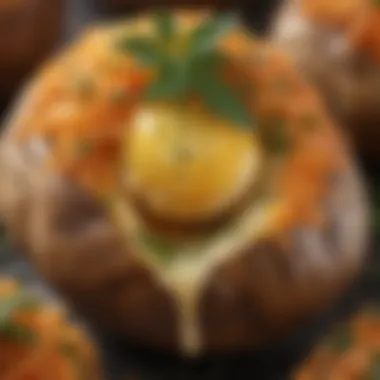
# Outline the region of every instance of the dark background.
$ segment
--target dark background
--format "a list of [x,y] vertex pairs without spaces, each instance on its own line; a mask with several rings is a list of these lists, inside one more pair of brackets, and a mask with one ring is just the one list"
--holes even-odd
[[[198,361],[186,361],[177,357],[169,357],[165,355],[152,352],[136,347],[132,347],[98,335],[96,331],[93,331],[101,346],[105,367],[110,380],[231,380],[235,379],[282,380],[287,378],[290,369],[300,360],[306,356],[312,346],[326,330],[346,316],[364,302],[377,302],[380,298],[377,290],[380,284],[380,261],[377,254],[378,247],[374,221],[373,237],[370,252],[370,263],[367,270],[340,301],[324,315],[318,317],[307,326],[300,326],[300,330],[289,339],[278,346],[265,351],[225,357],[206,358]],[[63,32],[63,41],[70,40],[87,25],[95,20],[113,17],[119,17],[120,13],[109,12],[99,6],[96,0],[67,0],[65,15],[65,28]],[[54,297],[37,278],[28,264],[14,257],[4,238],[0,243],[0,248],[5,255],[0,255],[0,272],[11,273],[21,278],[31,286],[36,286],[47,297]],[[243,13],[246,22],[258,33],[264,32],[280,0],[254,0],[245,2]],[[379,169],[378,164],[361,163],[368,185],[369,192],[375,199],[378,195],[378,178]],[[3,110],[13,97],[10,96],[2,106]]]

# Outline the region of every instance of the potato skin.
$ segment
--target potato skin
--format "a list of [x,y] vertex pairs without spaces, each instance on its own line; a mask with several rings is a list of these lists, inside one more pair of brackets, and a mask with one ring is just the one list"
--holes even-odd
[[63,0],[42,0],[20,1],[8,0],[2,3],[0,10],[0,44],[1,48],[0,61],[0,96],[1,100],[5,100],[21,83],[26,75],[42,61],[59,40],[63,27]]
[[332,30],[306,19],[301,15],[296,1],[288,0],[280,10],[272,26],[271,39],[289,53],[298,69],[318,88],[327,101],[328,105],[336,117],[347,130],[357,151],[365,158],[374,163],[380,163],[380,152],[378,142],[380,138],[380,130],[378,126],[380,118],[379,96],[380,84],[380,66],[364,54],[350,49],[347,40],[336,31]]
[[[7,183],[8,187],[0,186],[0,209],[11,236],[20,242],[41,275],[93,324],[110,333],[151,347],[172,351],[179,351],[179,316],[172,295],[160,285],[152,272],[141,264],[125,246],[117,232],[107,220],[101,207],[66,179],[43,176],[37,168],[38,161],[28,157],[28,149],[15,149],[5,137],[1,151],[2,184]],[[209,277],[197,309],[204,344],[202,353],[234,351],[249,347],[262,347],[281,339],[330,305],[335,300],[358,271],[363,261],[367,235],[367,211],[365,198],[359,175],[351,162],[347,171],[339,173],[331,180],[331,191],[322,205],[329,220],[323,229],[311,229],[301,224],[286,236],[273,236],[257,242],[215,270]],[[18,162],[10,155],[12,151],[22,159]]]

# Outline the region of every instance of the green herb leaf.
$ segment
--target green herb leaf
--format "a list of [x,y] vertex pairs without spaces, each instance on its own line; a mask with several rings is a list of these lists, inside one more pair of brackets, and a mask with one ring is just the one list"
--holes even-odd
[[201,99],[212,111],[221,116],[229,119],[237,125],[243,127],[252,127],[253,121],[252,115],[239,97],[238,92],[224,81],[222,77],[218,77],[225,58],[216,50],[218,40],[238,23],[238,19],[235,14],[227,13],[207,19],[198,26],[190,36],[186,51],[179,52],[168,48],[171,46],[160,46],[160,42],[169,42],[175,31],[174,21],[170,13],[162,11],[156,15],[156,24],[158,39],[136,38],[123,40],[120,45],[122,49],[127,50],[133,54],[144,64],[155,67],[157,71],[157,78],[146,90],[144,96],[150,100],[181,100],[185,95],[193,93]]
[[10,340],[10,341],[19,343],[34,344],[36,340],[35,334],[30,330],[24,326],[18,325],[10,321],[6,321],[8,322],[0,323],[0,336],[4,339]]
[[288,153],[291,147],[291,143],[288,134],[286,130],[286,124],[284,119],[280,117],[271,117],[269,118],[265,118],[261,120],[261,126],[260,131],[262,139],[269,152],[278,156],[283,155]]
[[35,298],[28,295],[22,294],[17,295],[12,295],[8,297],[5,297],[0,300],[0,325],[6,322],[11,315],[12,312],[16,310],[27,311],[33,311],[37,309],[41,304]]
[[167,241],[162,238],[147,231],[140,234],[140,240],[144,245],[145,247],[151,250],[158,255],[159,259],[163,259],[166,261],[171,259],[176,249],[175,245]]
[[254,127],[254,121],[252,116],[248,110],[244,107],[243,103],[234,90],[213,73],[206,71],[202,73],[198,72],[199,75],[193,77],[195,88],[200,95],[202,99],[208,107],[219,115],[227,118],[241,127],[250,128]]
[[352,335],[350,329],[345,325],[341,327],[340,327],[335,333],[333,337],[332,346],[333,349],[335,353],[341,354],[345,352],[353,343],[352,339]]
[[191,36],[189,46],[189,50],[192,55],[202,54],[215,48],[217,43],[220,38],[231,30],[238,23],[239,19],[236,14],[230,13],[225,13],[218,16],[212,17],[207,19],[197,27]]
[[168,10],[161,10],[156,13],[155,18],[157,31],[159,38],[162,42],[168,42],[173,35],[175,31],[175,24],[174,19],[171,12]]
[[159,71],[157,80],[148,87],[144,96],[150,100],[169,99],[179,99],[185,94],[188,89],[189,83],[189,67],[186,60],[176,59],[171,59],[162,64]]
[[138,59],[143,65],[150,66],[155,66],[161,63],[162,55],[155,41],[149,38],[143,37],[136,37],[134,38],[127,38],[119,41],[118,45],[119,49],[124,51],[128,51]]
[[380,353],[375,353],[372,358],[372,361],[370,369],[368,374],[366,378],[366,380],[379,380],[380,378]]

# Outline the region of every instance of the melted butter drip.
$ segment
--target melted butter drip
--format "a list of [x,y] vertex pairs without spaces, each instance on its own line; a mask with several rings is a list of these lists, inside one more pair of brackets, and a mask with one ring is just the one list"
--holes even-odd
[[[223,210],[236,202],[246,193],[252,190],[253,183],[259,180],[263,156],[259,142],[252,131],[239,128],[207,114],[202,109],[164,104],[143,106],[136,114],[126,135],[124,163],[127,177],[126,186],[126,193],[132,192],[143,200],[156,215],[182,220],[200,220],[204,217],[219,215]],[[260,235],[267,225],[270,207],[266,204],[255,203],[226,231],[215,236],[211,239],[195,245],[190,243],[180,246],[169,262],[154,254],[152,247],[143,246],[130,231],[131,221],[121,207],[115,207],[115,213],[119,224],[123,226],[127,243],[129,247],[134,241],[134,251],[151,270],[173,298],[178,312],[181,351],[188,356],[196,356],[202,351],[203,341],[198,317],[200,299],[209,278],[216,267],[254,241],[256,235]],[[124,194],[120,203],[127,202]],[[137,229],[145,227],[141,224]]]
[[[178,251],[173,261],[169,263],[157,259],[156,255],[142,248],[140,243],[135,238],[137,229],[141,228],[132,217],[130,213],[124,213],[125,199],[121,198],[114,202],[113,212],[119,226],[123,228],[125,240],[129,251],[133,248],[133,252],[152,272],[173,298],[177,308],[179,323],[179,340],[180,348],[184,355],[194,357],[200,354],[203,348],[203,340],[198,318],[200,298],[214,269],[224,262],[233,257],[245,247],[253,244],[259,238],[268,233],[273,226],[279,212],[279,206],[271,201],[261,201],[250,208],[229,232],[222,234],[201,248],[186,247]],[[131,226],[135,228],[131,234]]]

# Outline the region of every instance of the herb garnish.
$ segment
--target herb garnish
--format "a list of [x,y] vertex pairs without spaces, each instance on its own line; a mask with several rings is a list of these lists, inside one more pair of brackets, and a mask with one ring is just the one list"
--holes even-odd
[[261,137],[265,145],[269,151],[273,154],[277,156],[281,156],[285,154],[290,150],[291,146],[291,142],[286,130],[286,120],[279,116],[272,116],[270,117],[264,117],[261,121],[262,128],[260,132],[261,132]]
[[118,42],[118,48],[131,53],[144,65],[156,69],[156,78],[146,90],[143,96],[151,100],[180,100],[194,95],[198,98],[211,110],[223,117],[227,118],[241,127],[253,127],[253,118],[234,88],[221,77],[221,72],[227,57],[222,56],[217,49],[220,38],[227,34],[237,23],[238,19],[234,14],[227,13],[208,18],[199,24],[190,35],[184,36],[177,32],[175,20],[170,12],[162,11],[156,13],[154,18],[155,26],[155,37],[144,36],[125,38]]
[[376,380],[380,379],[380,353],[378,352],[373,355],[372,360],[371,367],[368,375],[366,378],[366,380]]
[[159,259],[166,261],[164,262],[170,261],[174,254],[176,250],[176,246],[168,241],[154,234],[147,231],[141,233],[139,238],[140,242],[147,248],[153,251],[157,255]]
[[17,324],[10,321],[6,321],[8,322],[0,323],[0,336],[4,339],[6,339],[13,342],[31,344],[35,343],[36,336],[31,330],[26,327]]
[[11,295],[7,297],[3,297],[0,301],[0,325],[9,318],[11,314],[14,310],[29,311],[33,311],[37,309],[39,305],[37,300],[28,295],[20,294],[15,295]]
[[0,336],[6,339],[18,342],[32,344],[35,340],[35,334],[26,327],[15,323],[11,320],[11,316],[14,311],[33,311],[40,306],[39,305],[38,301],[29,295],[19,294],[13,295],[13,294],[7,297],[3,297],[0,301]]
[[333,340],[332,345],[334,352],[341,354],[345,352],[352,345],[353,341],[352,333],[348,327],[344,325],[337,330]]

